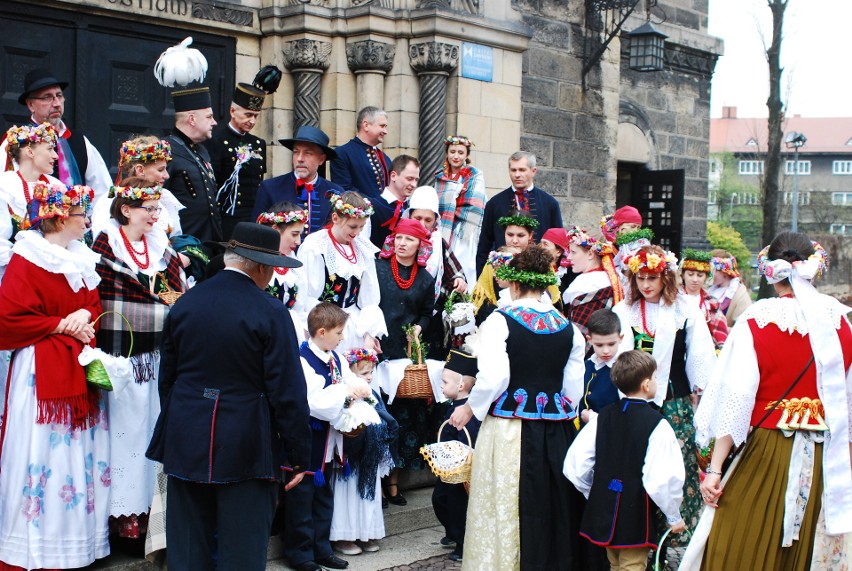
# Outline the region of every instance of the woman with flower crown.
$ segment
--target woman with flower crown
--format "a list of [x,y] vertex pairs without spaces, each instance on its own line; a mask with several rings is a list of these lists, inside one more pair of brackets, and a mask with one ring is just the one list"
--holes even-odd
[[113,473],[110,508],[113,530],[119,537],[137,540],[146,533],[149,511],[154,491],[156,463],[144,457],[160,410],[157,380],[160,362],[159,347],[165,322],[171,306],[186,288],[185,276],[178,257],[169,244],[168,236],[159,224],[161,187],[134,177],[122,180],[122,186],[112,187],[107,198],[101,198],[99,202],[108,201],[111,218],[96,237],[92,249],[102,256],[96,268],[101,278],[99,290],[104,311],[110,311],[101,319],[97,339],[98,348],[112,355],[130,356],[135,381],[121,391],[108,393],[108,404]]
[[720,309],[725,316],[729,328],[733,326],[739,316],[751,305],[752,301],[747,289],[742,282],[736,257],[721,249],[712,250],[710,264],[713,270],[713,282],[708,292],[720,303]]
[[474,415],[483,422],[476,443],[464,546],[464,569],[481,570],[531,569],[564,570],[585,568],[579,552],[579,524],[583,499],[561,472],[564,458],[575,435],[575,405],[582,396],[584,340],[579,330],[542,297],[548,287],[556,283],[551,254],[539,246],[530,247],[496,270],[497,278],[509,282],[512,303],[493,312],[482,325],[474,349],[479,365],[477,380],[465,405],[456,408],[449,421],[456,429],[466,425]]
[[[303,269],[304,268],[276,268],[266,289],[272,295],[281,301],[289,310],[295,326],[299,342],[306,340],[307,322],[307,313],[304,292],[305,287]],[[300,209],[292,203],[283,201],[270,206],[269,210],[260,213],[257,219],[257,223],[275,228],[280,234],[279,252],[283,255],[295,258],[295,250],[302,242],[302,234],[309,225],[309,211]]]
[[569,241],[567,256],[572,270],[577,276],[563,293],[565,314],[581,331],[585,335],[587,331],[586,324],[592,313],[599,309],[609,308],[621,301],[624,297],[620,280],[613,263],[613,257],[616,251],[610,242],[596,239],[580,228],[575,227],[568,231]]
[[[852,402],[852,328],[846,316],[849,309],[830,296],[819,294],[812,282],[828,269],[825,250],[802,233],[782,232],[758,255],[758,270],[774,288],[779,297],[760,300],[744,311],[730,332],[709,385],[694,416],[699,444],[706,445],[715,437],[715,445],[701,490],[706,506],[697,534],[690,545],[682,568],[716,570],[745,569],[801,570],[814,569],[848,569],[849,534],[852,530],[852,469],[850,465],[850,434]],[[731,449],[746,444],[723,478],[723,465]]]
[[365,348],[380,352],[382,347],[376,338],[388,334],[382,312],[379,307],[380,293],[376,272],[375,257],[378,249],[360,235],[373,211],[371,203],[357,192],[349,191],[329,198],[332,204],[331,223],[328,227],[308,235],[298,250],[298,259],[303,263],[305,311],[309,311],[321,301],[327,301],[339,306],[350,315],[345,327],[343,339],[337,350],[341,352],[355,348]]
[[99,256],[81,243],[87,227],[87,216],[94,193],[89,187],[35,184],[25,222],[31,229],[19,232],[0,290],[0,349],[15,350],[5,397],[6,410],[0,447],[0,569],[67,569],[84,567],[109,554],[108,525],[110,474],[109,435],[103,393],[86,381],[86,372],[77,360],[84,347],[94,345],[95,329],[91,321],[102,312],[97,287],[100,280],[95,268]]
[[449,244],[449,249],[461,263],[465,276],[465,281],[470,284],[474,283],[476,278],[476,251],[479,239],[487,196],[483,173],[471,164],[470,152],[473,145],[472,140],[460,135],[447,136],[444,141],[447,151],[447,157],[440,169],[435,174],[435,189],[438,193],[440,214],[439,224],[443,239]]
[[697,305],[704,315],[709,329],[717,350],[721,349],[728,335],[728,326],[724,315],[721,311],[719,302],[707,292],[705,288],[711,267],[711,257],[709,253],[687,248],[682,253],[680,276],[682,283],[682,292]]
[[[698,395],[706,388],[716,360],[715,348],[703,315],[677,288],[677,257],[655,245],[641,247],[636,253],[624,259],[624,265],[629,281],[629,290],[626,298],[612,308],[620,318],[623,337],[619,353],[636,349],[650,353],[657,362],[657,391],[654,401],[673,428],[678,439],[686,470],[682,515],[690,532],[695,528],[701,508],[701,499],[698,491],[699,473],[695,450],[695,430],[693,426],[693,395]],[[685,545],[683,538],[677,537],[670,543],[674,546]]]

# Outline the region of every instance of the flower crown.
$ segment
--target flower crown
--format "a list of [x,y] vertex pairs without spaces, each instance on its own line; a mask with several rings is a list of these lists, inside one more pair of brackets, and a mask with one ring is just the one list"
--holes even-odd
[[709,274],[711,268],[710,264],[711,258],[709,252],[700,251],[691,248],[687,248],[682,253],[682,270],[690,270],[702,272]]
[[27,229],[38,226],[41,220],[58,217],[67,220],[71,207],[81,207],[85,212],[89,212],[94,196],[94,192],[89,186],[77,185],[69,187],[55,183],[49,185],[42,183],[37,183],[33,191],[32,200],[29,206],[28,218],[22,222],[22,229]]
[[293,211],[271,212],[262,212],[258,217],[256,222],[265,225],[279,225],[281,224],[288,225],[292,223],[303,223],[307,225],[309,218],[308,210],[294,210]]
[[54,127],[49,123],[46,122],[36,126],[30,125],[12,126],[6,133],[6,139],[10,147],[21,147],[30,144],[47,143],[55,145],[57,140],[57,133]]
[[145,163],[161,160],[170,161],[172,158],[171,147],[169,142],[165,140],[160,140],[144,146],[138,146],[134,145],[129,141],[125,141],[120,149],[119,170],[126,164],[131,161],[139,161]]
[[350,366],[360,362],[365,361],[375,364],[379,361],[376,352],[365,348],[356,348],[344,352],[344,357]]
[[444,139],[444,144],[448,146],[453,145],[463,145],[469,148],[475,145],[473,143],[469,138],[462,136],[455,135],[453,136],[449,136]]
[[619,247],[626,244],[640,240],[647,240],[649,245],[654,239],[654,232],[649,228],[642,228],[624,234],[618,235],[615,240],[615,245]]
[[508,264],[514,256],[514,254],[510,252],[491,251],[487,258],[487,262],[492,268],[497,269],[503,266]]
[[531,216],[516,215],[514,216],[505,216],[498,219],[497,224],[505,229],[507,227],[513,225],[525,228],[531,231],[535,231],[539,226],[539,221]]
[[113,198],[118,197],[131,200],[138,200],[142,201],[155,200],[159,200],[161,196],[162,186],[158,185],[157,186],[149,187],[113,186],[109,189],[108,198]]
[[719,271],[733,278],[740,277],[740,273],[738,270],[738,265],[735,256],[729,257],[712,257],[710,260],[710,264],[714,271]]
[[[814,248],[814,253],[808,257],[808,261],[813,261],[818,264],[818,269],[815,277],[818,278],[828,271],[829,262],[827,253],[823,246],[817,242],[812,240],[811,243]],[[769,246],[765,246],[759,253],[757,257],[757,267],[759,275],[771,277],[772,270],[770,268],[771,262],[768,257]]]
[[366,204],[364,208],[357,207],[343,201],[342,197],[336,194],[332,194],[329,199],[334,211],[343,217],[360,219],[367,218],[373,215],[374,209],[371,203],[367,198],[363,198]]
[[665,250],[662,256],[653,252],[648,252],[640,250],[635,254],[624,259],[624,265],[635,275],[644,269],[647,273],[656,274],[662,274],[666,272],[676,272],[678,260],[674,254]]
[[552,270],[545,273],[539,273],[526,270],[520,270],[507,264],[496,268],[495,273],[497,279],[506,281],[519,283],[535,289],[543,289],[549,286],[558,283],[558,279]]
[[615,239],[617,232],[618,227],[614,220],[614,216],[611,214],[602,216],[599,224],[603,235],[606,239],[611,241]]
[[598,240],[587,233],[581,228],[574,226],[568,232],[570,242],[577,246],[587,248],[600,257],[607,255],[614,255],[615,249],[611,242],[604,240]]

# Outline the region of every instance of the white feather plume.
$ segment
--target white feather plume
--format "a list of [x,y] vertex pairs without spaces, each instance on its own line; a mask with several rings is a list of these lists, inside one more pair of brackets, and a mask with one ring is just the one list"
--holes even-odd
[[192,37],[188,37],[179,44],[171,47],[161,54],[154,67],[154,74],[160,84],[165,87],[185,86],[193,82],[203,82],[208,68],[207,60],[199,50],[189,47],[193,41]]

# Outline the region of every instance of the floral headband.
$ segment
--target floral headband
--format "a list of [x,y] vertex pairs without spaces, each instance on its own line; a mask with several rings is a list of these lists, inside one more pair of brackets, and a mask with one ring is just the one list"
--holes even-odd
[[643,240],[648,243],[644,245],[650,245],[654,238],[654,232],[649,228],[643,228],[637,230],[618,235],[615,240],[615,244],[618,248],[623,245]]
[[614,216],[610,214],[611,215],[605,215],[601,218],[600,223],[600,227],[603,235],[607,240],[612,241],[616,239],[618,226],[614,219]]
[[108,198],[113,198],[118,197],[131,200],[138,200],[142,201],[155,200],[159,200],[161,196],[162,186],[158,185],[157,186],[141,188],[142,187],[120,186],[113,186],[109,189]]
[[265,225],[276,226],[281,224],[288,225],[294,223],[299,223],[308,224],[309,216],[308,211],[304,210],[292,210],[294,211],[272,212],[262,212],[258,217],[256,222]]
[[668,272],[676,272],[678,260],[673,253],[664,250],[663,257],[653,252],[648,252],[641,250],[635,254],[624,259],[624,265],[635,275],[644,270],[648,273],[655,274],[662,274]]
[[789,279],[794,268],[804,278],[810,280],[821,276],[828,271],[828,256],[826,251],[817,241],[811,241],[814,251],[805,262],[797,261],[791,264],[785,260],[768,260],[769,245],[763,248],[757,256],[758,268],[758,274],[765,276],[770,284],[778,283],[784,279]]
[[165,140],[160,140],[144,146],[138,146],[134,145],[129,141],[124,142],[120,150],[119,169],[128,162],[133,161],[138,161],[146,163],[162,160],[169,161],[172,159],[171,147],[169,142]]
[[690,270],[702,272],[709,274],[711,268],[710,264],[711,258],[710,253],[688,248],[682,252],[682,270]]
[[504,229],[512,225],[525,228],[533,232],[539,227],[539,221],[531,216],[519,216],[505,216],[498,219],[497,223]]
[[568,230],[569,239],[574,245],[590,249],[593,252],[600,257],[615,254],[615,249],[611,242],[598,240],[588,234],[581,228],[575,226]]
[[376,364],[378,361],[377,355],[375,351],[363,348],[356,348],[344,352],[344,357],[349,364],[349,365],[353,365],[363,361],[367,361],[371,363]]
[[367,198],[363,198],[366,204],[365,208],[360,208],[344,202],[340,195],[332,194],[329,199],[333,209],[339,215],[348,218],[364,219],[373,215],[374,211],[372,204]]
[[497,279],[506,281],[519,283],[535,289],[543,289],[558,282],[556,275],[552,270],[546,273],[540,273],[517,269],[507,264],[496,268],[495,273]]
[[514,254],[510,252],[491,251],[487,258],[487,263],[495,270],[503,266],[508,264],[514,256]]
[[462,136],[455,135],[453,136],[449,136],[444,139],[444,144],[448,146],[453,145],[463,145],[469,148],[475,146],[470,139],[466,137]]
[[741,277],[737,265],[736,257],[732,256],[730,257],[712,257],[710,260],[710,264],[715,271],[719,271],[733,278]]
[[6,133],[6,139],[10,147],[21,147],[32,144],[47,143],[55,145],[57,140],[57,133],[54,127],[49,123],[46,122],[36,126],[30,125],[12,126]]
[[89,186],[75,185],[71,187],[56,183],[48,185],[40,183],[35,186],[29,208],[28,218],[22,222],[22,229],[36,228],[42,220],[50,218],[57,218],[67,219],[71,207],[80,207],[88,214],[94,197],[94,192]]

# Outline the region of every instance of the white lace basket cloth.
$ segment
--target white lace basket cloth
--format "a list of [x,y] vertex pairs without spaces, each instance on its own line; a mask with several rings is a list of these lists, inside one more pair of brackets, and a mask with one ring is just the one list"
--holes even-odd
[[[444,427],[449,421],[444,421],[438,431],[439,442],[421,447],[420,452],[429,465],[434,474],[444,482],[450,484],[468,483],[471,477],[473,458],[473,448],[469,445],[456,440],[441,442],[440,437]],[[462,428],[470,444],[471,440],[468,430],[464,427]]]

